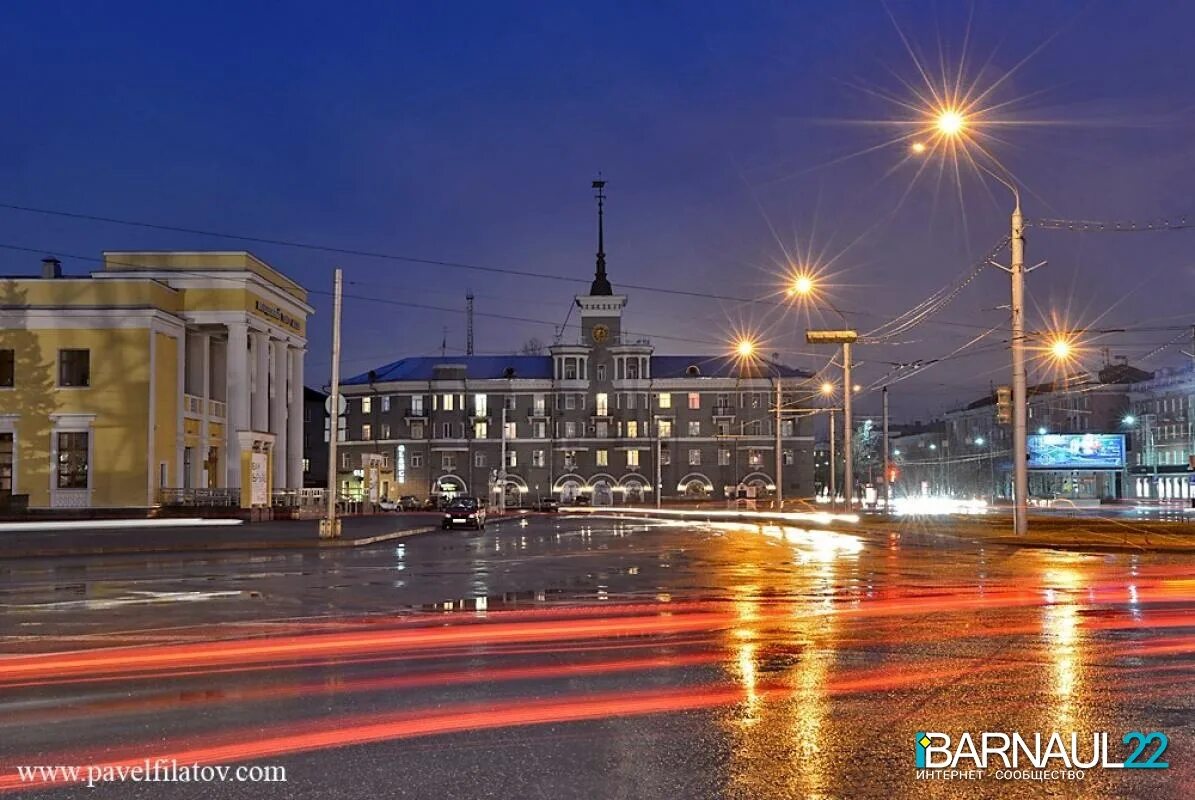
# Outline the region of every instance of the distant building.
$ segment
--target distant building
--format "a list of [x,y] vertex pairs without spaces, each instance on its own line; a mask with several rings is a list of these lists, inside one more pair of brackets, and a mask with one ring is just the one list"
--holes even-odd
[[567,501],[586,493],[595,504],[653,502],[657,490],[665,497],[721,498],[747,487],[760,498],[774,493],[779,455],[785,497],[813,495],[813,439],[808,420],[786,415],[780,422],[778,454],[775,403],[778,383],[785,408],[795,409],[808,398],[809,373],[763,359],[744,361],[720,355],[657,355],[651,342],[622,331],[627,295],[615,294],[606,273],[600,218],[596,273],[589,292],[574,299],[582,324],[579,338],[557,340],[546,355],[515,356],[417,357],[400,359],[344,381],[341,388],[347,400],[346,441],[338,446],[338,486],[341,494],[362,497],[489,495],[505,491],[509,505],[550,497]]
[[84,276],[64,276],[56,259],[45,259],[40,277],[0,277],[0,494],[26,495],[32,508],[150,507],[167,493],[199,490],[224,492],[233,504],[269,505],[269,489],[300,486],[303,439],[300,392],[306,343],[307,293],[301,286],[247,252],[106,252],[103,269]]
[[1129,434],[1133,445],[1129,470],[1129,494],[1138,498],[1187,500],[1195,496],[1191,482],[1195,474],[1190,461],[1195,454],[1195,370],[1190,366],[1159,370],[1150,380],[1138,382],[1131,387],[1129,406],[1120,423]]
[[304,488],[326,488],[328,481],[328,424],[329,416],[326,408],[327,394],[311,387],[304,387],[304,402],[302,484]]

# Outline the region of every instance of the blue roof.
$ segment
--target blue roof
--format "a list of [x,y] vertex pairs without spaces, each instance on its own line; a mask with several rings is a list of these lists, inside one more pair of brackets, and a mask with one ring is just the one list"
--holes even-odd
[[[553,379],[552,357],[548,356],[509,355],[505,356],[465,356],[455,357],[433,356],[403,358],[372,370],[342,381],[342,385],[366,385],[370,383],[401,381],[433,381],[435,367],[443,365],[464,365],[467,379],[473,380],[506,378],[508,369],[513,370],[513,377],[525,379]],[[692,377],[688,369],[695,365],[701,377],[738,378],[780,377],[809,378],[811,373],[765,360],[755,363],[744,363],[732,356],[695,355],[691,356],[664,355],[651,357],[651,375],[659,379]]]
[[509,355],[509,356],[409,357],[392,362],[373,370],[372,381],[369,371],[341,382],[346,385],[364,385],[374,382],[405,381],[425,381],[434,379],[435,367],[445,365],[465,365],[466,378],[472,380],[505,378],[507,368],[513,369],[513,377],[527,379],[551,379],[553,375],[552,358],[548,356]]
[[718,356],[700,355],[665,355],[651,357],[651,376],[660,379],[690,377],[689,367],[696,367],[701,377],[734,378],[787,377],[798,378],[811,378],[811,373],[767,360],[751,361],[744,361],[734,356],[722,355]]

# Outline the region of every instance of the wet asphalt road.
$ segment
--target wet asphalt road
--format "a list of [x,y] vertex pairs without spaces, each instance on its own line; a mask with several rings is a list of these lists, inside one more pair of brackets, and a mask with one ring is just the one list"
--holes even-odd
[[[411,797],[426,798],[1195,797],[1195,558],[1188,556],[1083,554],[988,548],[936,537],[843,531],[839,534],[749,526],[535,517],[493,525],[483,533],[437,533],[361,550],[0,561],[0,790],[47,797]],[[914,733],[924,731],[1110,732],[1110,759],[1124,761],[1127,731],[1165,732],[1169,770],[1086,770],[1082,780],[917,779],[914,768]],[[142,759],[286,767],[285,784],[98,782],[95,788],[22,789],[16,766],[139,763]]]

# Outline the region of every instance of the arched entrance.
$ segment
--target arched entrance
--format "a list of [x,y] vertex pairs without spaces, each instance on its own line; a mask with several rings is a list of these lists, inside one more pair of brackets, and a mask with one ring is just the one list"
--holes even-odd
[[564,504],[571,504],[575,502],[577,497],[581,495],[584,484],[584,480],[581,476],[574,474],[566,474],[558,478],[554,485],[553,490],[559,497],[559,501]]
[[438,478],[432,488],[432,495],[438,499],[441,504],[446,503],[459,496],[466,495],[468,491],[466,483],[458,476],[451,474],[446,474]]
[[622,490],[622,502],[627,505],[639,505],[644,503],[647,487],[646,483],[642,479],[637,476],[627,476],[622,479],[620,486]]
[[703,473],[691,473],[678,480],[677,491],[687,499],[697,500],[708,498],[713,489],[713,484]]

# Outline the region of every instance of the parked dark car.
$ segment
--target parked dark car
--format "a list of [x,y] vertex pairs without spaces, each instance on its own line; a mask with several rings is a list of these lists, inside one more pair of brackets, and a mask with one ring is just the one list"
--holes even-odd
[[555,512],[559,510],[559,503],[554,499],[546,498],[540,500],[537,506],[537,510],[541,512]]
[[442,529],[446,530],[458,527],[470,527],[480,530],[484,529],[486,520],[486,510],[484,504],[474,497],[458,497],[451,502],[445,510],[442,520]]
[[590,498],[586,495],[582,494],[578,494],[573,500],[573,505],[578,506],[586,506],[590,505]]
[[418,511],[423,505],[418,498],[412,495],[407,495],[399,498],[399,506],[402,511]]

